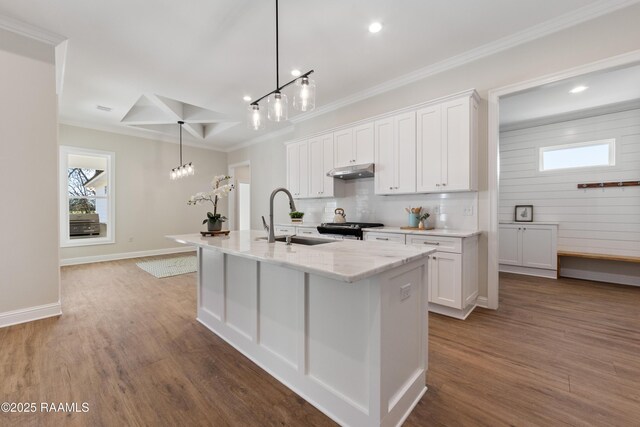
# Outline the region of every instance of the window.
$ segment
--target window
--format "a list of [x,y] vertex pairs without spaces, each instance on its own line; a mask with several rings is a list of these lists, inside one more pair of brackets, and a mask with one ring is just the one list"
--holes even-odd
[[611,166],[615,165],[615,139],[603,140],[563,145],[544,147],[540,147],[540,160],[539,167],[540,171],[550,171],[564,169],[605,166]]
[[67,146],[60,146],[60,225],[61,247],[67,247],[114,243],[115,206],[114,201],[114,165],[115,157],[114,153]]

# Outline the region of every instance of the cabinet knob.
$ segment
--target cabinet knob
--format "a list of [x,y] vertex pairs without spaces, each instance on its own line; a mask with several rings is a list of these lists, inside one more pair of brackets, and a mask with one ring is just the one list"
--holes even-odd
[[446,186],[446,183],[442,183],[442,186]]
[[392,190],[393,188],[394,187],[389,187],[389,190]]
[[436,260],[437,259],[436,256],[433,256],[432,259]]
[[439,187],[440,185],[441,184],[436,184],[436,187]]

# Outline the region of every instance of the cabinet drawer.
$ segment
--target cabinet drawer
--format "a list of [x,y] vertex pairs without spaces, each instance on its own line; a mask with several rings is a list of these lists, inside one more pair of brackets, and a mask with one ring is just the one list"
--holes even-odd
[[373,241],[385,241],[399,243],[405,244],[405,235],[398,233],[384,233],[370,232],[366,232],[364,236],[364,240]]
[[297,227],[296,230],[296,234],[300,236],[320,236],[320,234],[317,229],[316,227]]
[[462,238],[458,238],[435,236],[423,236],[407,235],[407,244],[426,246],[430,246],[438,249],[438,251],[456,253],[462,253]]
[[295,227],[291,226],[275,226],[274,229],[274,233],[277,235],[291,235],[295,234]]

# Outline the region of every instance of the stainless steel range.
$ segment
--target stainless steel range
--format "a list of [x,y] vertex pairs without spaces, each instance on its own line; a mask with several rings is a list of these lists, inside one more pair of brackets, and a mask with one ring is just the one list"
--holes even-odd
[[363,229],[366,228],[383,227],[385,224],[380,223],[350,222],[346,222],[342,223],[323,223],[316,228],[320,234],[329,235],[342,236],[342,238],[347,238],[361,240],[363,239]]

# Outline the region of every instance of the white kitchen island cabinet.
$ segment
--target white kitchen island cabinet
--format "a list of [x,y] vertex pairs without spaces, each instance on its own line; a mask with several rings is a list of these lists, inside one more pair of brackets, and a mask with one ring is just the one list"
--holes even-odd
[[266,243],[263,232],[241,231],[222,237],[203,237],[199,235],[170,236],[174,241],[198,247],[198,279],[197,320],[335,421],[346,426],[396,426],[402,423],[426,391],[428,327],[427,305],[428,285],[428,257],[433,249],[373,242],[343,240],[314,246],[296,245],[287,246],[284,242]]

